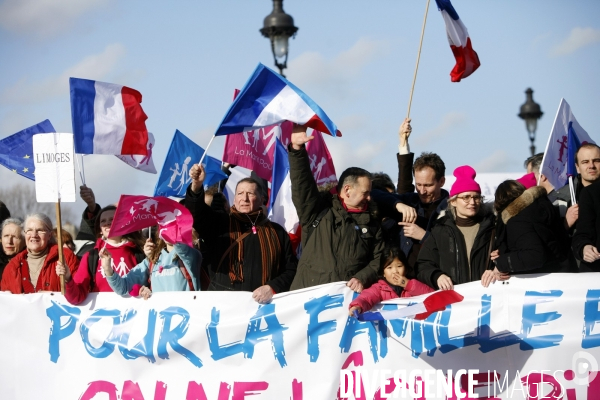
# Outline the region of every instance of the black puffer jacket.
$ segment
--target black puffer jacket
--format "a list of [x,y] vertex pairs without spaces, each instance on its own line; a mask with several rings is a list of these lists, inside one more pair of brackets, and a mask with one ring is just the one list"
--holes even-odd
[[415,269],[417,279],[433,288],[438,289],[437,280],[443,274],[449,276],[455,285],[480,280],[485,270],[489,268],[490,264],[489,250],[495,224],[495,217],[489,204],[483,204],[480,213],[482,217],[477,235],[471,250],[469,266],[465,241],[463,235],[457,226],[452,212],[447,210],[431,230],[431,234],[424,243],[420,251]]
[[557,208],[553,206],[547,196],[547,192],[543,187],[535,186],[527,190],[504,209],[501,214],[501,220],[498,225],[498,232],[496,246],[500,252],[500,257],[495,260],[499,271],[512,274],[525,273],[540,273],[567,272],[561,264],[567,258],[569,250],[569,237],[564,227]]

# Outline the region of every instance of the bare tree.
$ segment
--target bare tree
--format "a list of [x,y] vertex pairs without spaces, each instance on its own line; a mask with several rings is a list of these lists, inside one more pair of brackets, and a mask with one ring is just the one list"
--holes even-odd
[[[0,200],[4,202],[13,217],[23,218],[28,214],[40,212],[49,216],[55,225],[56,221],[55,203],[37,203],[36,198],[35,187],[30,185],[22,184],[18,184],[6,189],[0,189]],[[62,224],[72,224],[78,226],[78,222],[70,205],[61,203],[61,212]]]

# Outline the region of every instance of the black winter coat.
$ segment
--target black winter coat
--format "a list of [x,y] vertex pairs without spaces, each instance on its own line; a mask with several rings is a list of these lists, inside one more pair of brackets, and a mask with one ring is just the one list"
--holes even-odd
[[[229,236],[230,222],[231,215],[214,210],[204,202],[204,188],[197,193],[193,193],[189,187],[186,196],[185,206],[191,210],[194,220],[194,226],[203,242],[201,247],[203,256],[208,262],[202,266],[207,268],[211,283],[208,290],[253,291],[262,285],[262,259],[258,235],[250,234],[243,239],[244,252],[243,267],[244,281],[232,283],[229,277],[229,257],[237,253],[237,247],[232,250],[219,266],[219,263],[223,255],[231,245],[231,240]],[[277,234],[282,251],[280,258],[280,265],[273,265],[266,283],[277,293],[288,291],[296,272],[297,260],[293,252],[289,236],[283,227],[275,223],[271,223]],[[250,231],[253,226],[249,223],[242,226],[242,232]]]
[[597,181],[587,187],[581,192],[579,204],[579,217],[576,226],[576,231],[573,237],[572,244],[573,253],[578,260],[582,260],[580,267],[581,272],[600,272],[600,260],[590,263],[583,261],[583,248],[587,245],[592,245],[600,250],[600,181]]
[[457,226],[454,218],[450,211],[446,211],[445,215],[440,218],[432,229],[430,235],[421,248],[415,268],[417,279],[435,289],[439,289],[437,283],[438,278],[443,274],[449,276],[455,285],[479,280],[490,264],[489,250],[495,224],[495,217],[487,205],[482,205],[484,215],[471,250],[470,261],[470,268],[467,256],[466,244],[462,233]]
[[527,190],[504,209],[501,214],[501,221],[498,225],[498,232],[496,244],[501,256],[495,260],[499,271],[512,274],[525,273],[542,273],[567,272],[560,263],[567,259],[569,248],[569,238],[557,208],[553,206],[547,196],[547,192],[543,187],[535,186]]

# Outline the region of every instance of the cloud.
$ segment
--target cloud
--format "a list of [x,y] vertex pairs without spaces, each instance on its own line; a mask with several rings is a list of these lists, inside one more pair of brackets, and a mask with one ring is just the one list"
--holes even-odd
[[520,164],[504,150],[497,150],[486,158],[477,163],[473,168],[479,173],[495,172],[512,171]]
[[88,56],[75,65],[67,69],[58,76],[49,78],[40,82],[29,82],[27,78],[23,78],[18,81],[12,86],[3,91],[0,95],[0,104],[4,104],[25,103],[29,104],[41,102],[56,96],[63,96],[69,92],[69,77],[77,77],[96,80],[101,80],[111,72],[126,53],[125,48],[122,44],[117,43],[108,45],[102,53],[92,55]]
[[359,143],[346,141],[338,138],[332,138],[328,141],[327,135],[323,135],[326,141],[333,160],[338,178],[344,170],[350,167],[359,167],[374,172],[384,170],[386,160],[382,160],[381,154],[383,154],[389,149],[389,145],[386,141],[374,142],[371,141]]
[[382,55],[387,54],[389,47],[388,42],[366,38],[361,38],[349,49],[342,52],[330,59],[317,52],[305,52],[289,62],[289,77],[298,87],[317,89],[342,96],[347,94],[349,85],[360,74],[364,67]]
[[416,137],[411,137],[409,142],[420,148],[428,145],[433,141],[443,136],[456,134],[458,130],[464,127],[467,122],[467,118],[466,114],[454,112],[450,112],[443,116],[442,121],[438,126],[420,135],[418,133]]
[[600,42],[600,30],[595,29],[590,27],[586,28],[574,27],[567,38],[553,48],[551,52],[551,56],[563,56],[571,54],[581,48],[595,43]]
[[112,0],[5,0],[0,6],[0,26],[6,30],[21,34],[26,34],[36,36],[41,38],[53,35],[60,32],[66,31],[72,24],[77,19],[84,14],[91,11],[103,7]]

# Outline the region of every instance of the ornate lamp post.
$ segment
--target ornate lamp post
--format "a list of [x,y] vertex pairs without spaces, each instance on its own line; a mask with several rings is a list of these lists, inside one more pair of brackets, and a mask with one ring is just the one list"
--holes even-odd
[[521,119],[525,120],[525,122],[531,144],[530,148],[532,157],[535,154],[535,147],[534,143],[536,134],[537,125],[537,121],[542,117],[543,113],[539,104],[536,103],[533,99],[533,91],[530,87],[525,91],[526,95],[526,101],[520,108],[520,112],[518,115]]
[[278,68],[281,75],[285,77],[283,70],[287,68],[288,46],[289,38],[294,37],[299,28],[294,26],[293,18],[284,12],[282,4],[284,0],[273,0],[273,10],[264,20],[263,27],[260,31],[262,35],[270,39],[272,52],[274,57],[275,64]]

